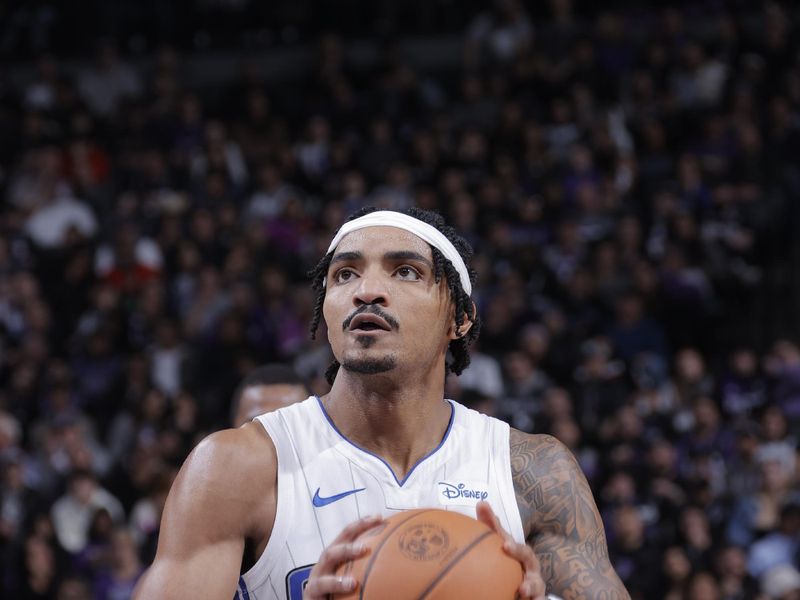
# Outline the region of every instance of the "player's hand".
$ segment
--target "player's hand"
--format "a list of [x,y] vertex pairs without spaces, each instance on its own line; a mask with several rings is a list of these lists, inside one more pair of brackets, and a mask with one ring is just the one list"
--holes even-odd
[[487,502],[481,501],[476,505],[476,515],[478,520],[486,524],[504,539],[504,549],[506,553],[520,562],[525,570],[524,578],[518,590],[518,599],[523,600],[546,600],[545,591],[546,587],[542,576],[539,562],[532,549],[528,545],[517,543],[508,532],[504,530],[490,506]]
[[361,534],[382,523],[384,519],[379,516],[372,516],[363,518],[345,527],[342,531],[322,553],[318,561],[311,571],[303,596],[304,600],[326,600],[330,595],[349,593],[356,589],[357,583],[352,576],[336,576],[336,570],[341,564],[365,555],[369,549],[363,544],[355,541]]

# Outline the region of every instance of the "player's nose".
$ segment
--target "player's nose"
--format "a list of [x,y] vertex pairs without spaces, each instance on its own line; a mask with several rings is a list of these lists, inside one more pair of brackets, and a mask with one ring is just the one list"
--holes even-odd
[[363,272],[353,292],[353,304],[356,306],[361,306],[365,304],[378,304],[384,306],[388,305],[389,297],[388,287],[386,278],[374,270],[368,270]]

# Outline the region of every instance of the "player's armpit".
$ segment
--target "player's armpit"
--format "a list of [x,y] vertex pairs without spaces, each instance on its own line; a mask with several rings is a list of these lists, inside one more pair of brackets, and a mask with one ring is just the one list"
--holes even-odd
[[630,597],[614,570],[609,560],[604,528],[589,486],[572,453],[554,437],[543,435],[530,435],[511,430],[511,460],[516,496],[528,542],[533,548],[540,562],[542,574],[549,591],[567,600],[626,600]]
[[[246,536],[268,537],[274,518],[276,467],[274,448],[264,433],[254,429],[257,425],[215,433],[203,440],[193,451],[182,467],[169,494],[162,517],[157,554],[154,563],[140,583],[134,596],[135,600],[165,599],[176,600],[200,598],[230,600],[236,591]],[[262,532],[254,532],[254,527],[263,527]]]

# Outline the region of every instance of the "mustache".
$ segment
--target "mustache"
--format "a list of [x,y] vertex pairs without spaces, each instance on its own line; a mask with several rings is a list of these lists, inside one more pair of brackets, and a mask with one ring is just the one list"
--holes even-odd
[[389,324],[391,328],[395,330],[399,329],[399,324],[396,319],[384,311],[378,305],[365,305],[360,307],[344,320],[342,326],[343,332],[348,330],[353,319],[357,316],[367,313],[376,315],[385,320]]

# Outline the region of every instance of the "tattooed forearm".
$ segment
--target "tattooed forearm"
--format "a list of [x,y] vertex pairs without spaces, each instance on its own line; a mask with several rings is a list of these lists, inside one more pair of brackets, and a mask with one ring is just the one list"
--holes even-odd
[[623,600],[629,597],[609,561],[604,529],[587,482],[570,451],[552,436],[534,436],[511,430],[511,460],[516,496],[528,542],[533,548],[541,563],[542,573],[549,590],[568,600],[588,599]]
[[577,544],[556,536],[541,535],[535,536],[532,542],[543,569],[543,575],[549,589],[557,593],[566,600],[589,598],[615,600],[621,600],[628,597],[621,583],[616,576],[608,558],[605,537],[601,530],[592,535],[590,539]]

